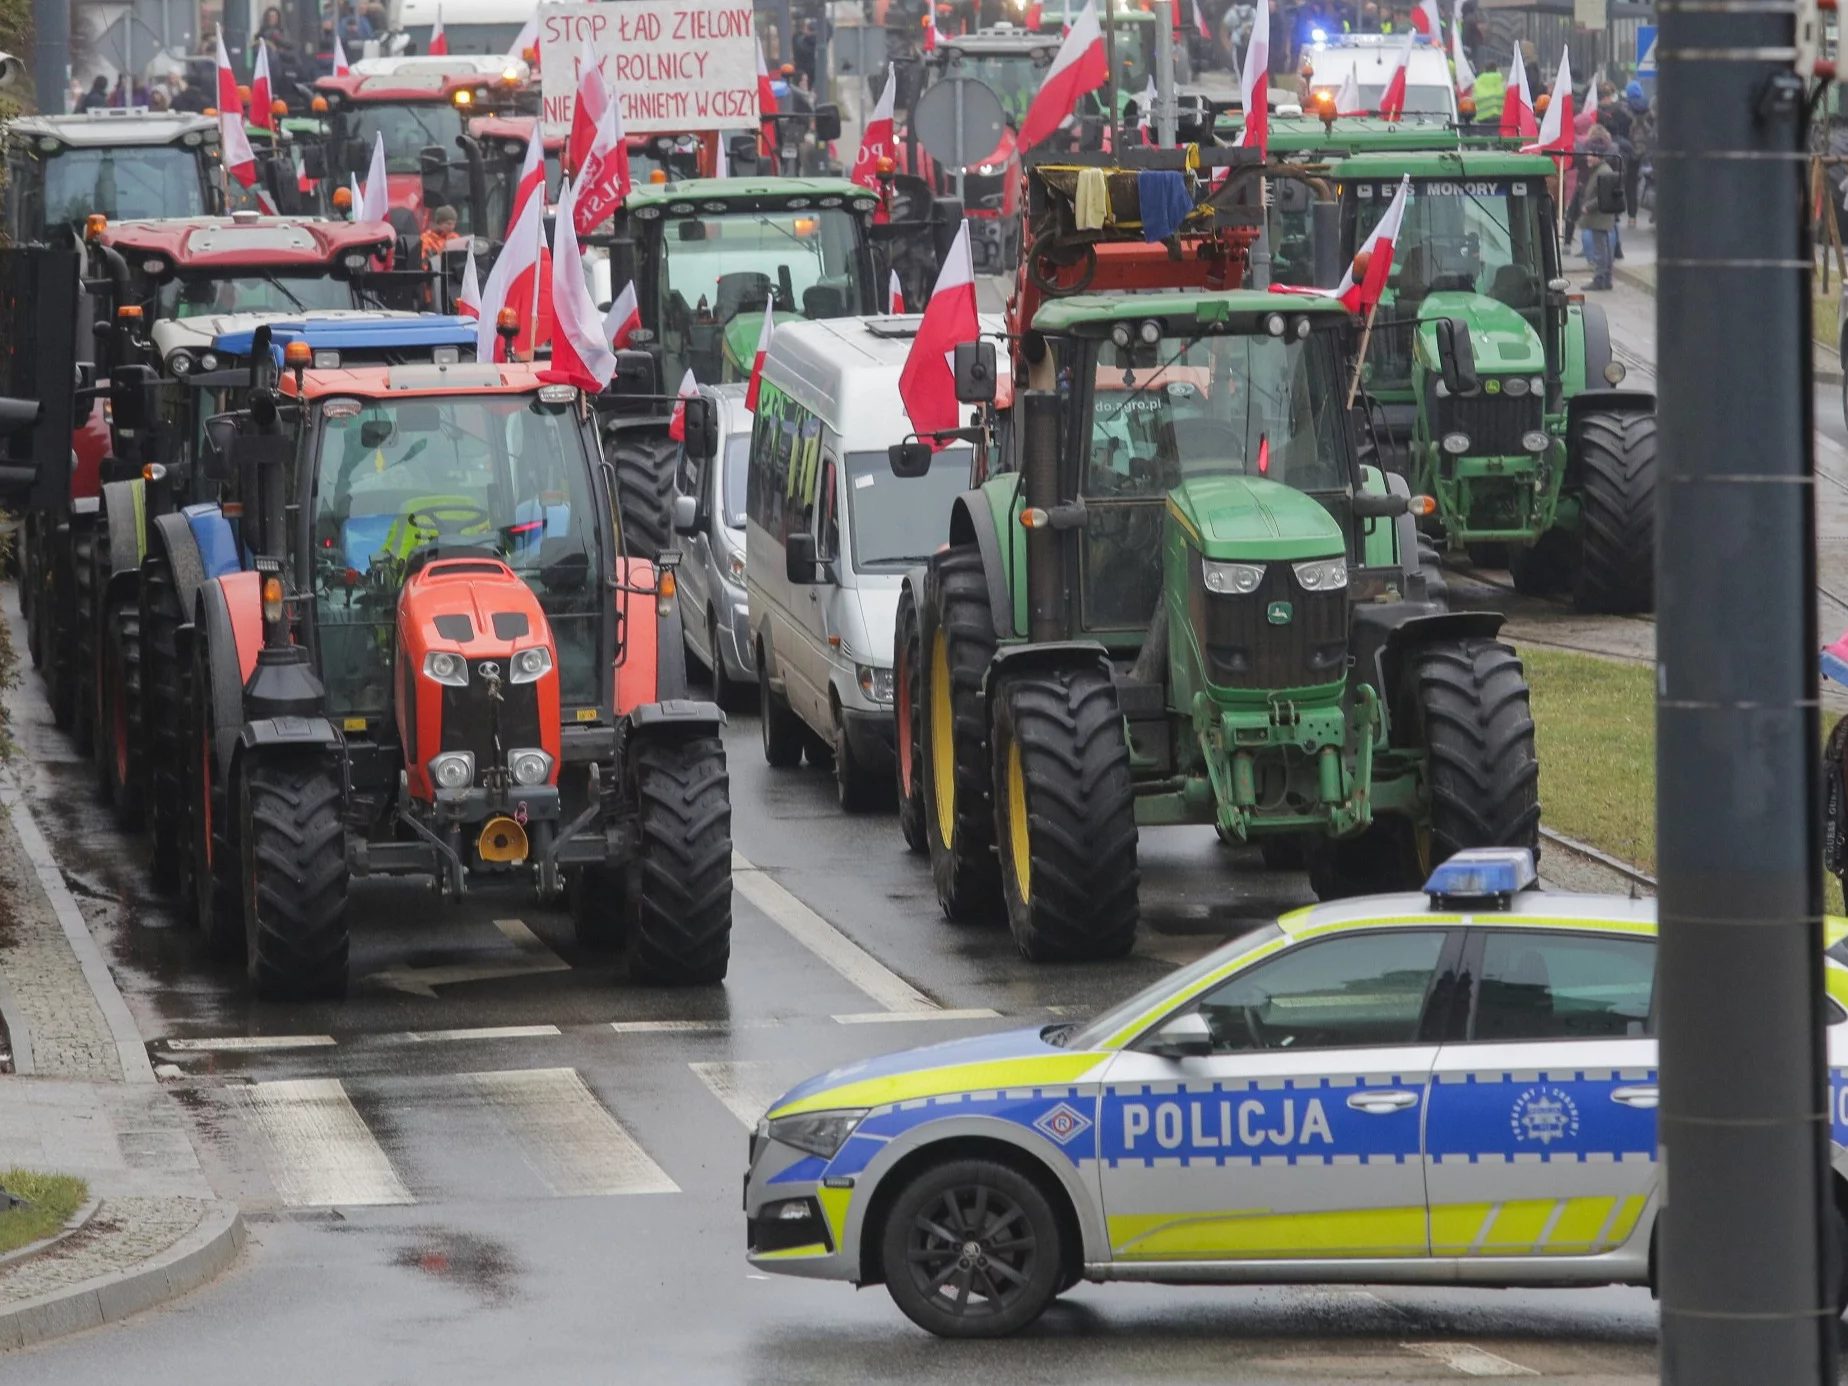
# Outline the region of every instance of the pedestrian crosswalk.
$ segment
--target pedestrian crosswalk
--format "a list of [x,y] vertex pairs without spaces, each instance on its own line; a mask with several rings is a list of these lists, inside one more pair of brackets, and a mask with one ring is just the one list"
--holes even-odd
[[[387,1207],[445,1200],[471,1184],[492,1183],[502,1195],[564,1198],[678,1194],[682,1187],[575,1067],[548,1067],[450,1073],[393,1080],[329,1077],[285,1078],[231,1085],[217,1090],[252,1147],[277,1203],[291,1209]],[[692,1123],[704,1132],[753,1126],[772,1102],[804,1075],[800,1064],[760,1061],[675,1064],[681,1085],[663,1106],[647,1103],[656,1120],[681,1129],[668,1144],[687,1145],[684,1128]],[[712,1141],[692,1142],[707,1156],[702,1174],[710,1180]]]

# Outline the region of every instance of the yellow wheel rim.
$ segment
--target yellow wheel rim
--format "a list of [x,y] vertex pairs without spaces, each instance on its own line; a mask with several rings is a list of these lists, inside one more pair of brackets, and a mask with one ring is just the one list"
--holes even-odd
[[934,635],[931,663],[930,706],[932,781],[940,837],[946,849],[952,844],[955,815],[955,761],[953,736],[954,720],[946,638],[941,628]]
[[1010,857],[1015,882],[1020,900],[1024,903],[1029,902],[1031,862],[1025,781],[1018,742],[1010,738],[1007,759],[1007,804]]

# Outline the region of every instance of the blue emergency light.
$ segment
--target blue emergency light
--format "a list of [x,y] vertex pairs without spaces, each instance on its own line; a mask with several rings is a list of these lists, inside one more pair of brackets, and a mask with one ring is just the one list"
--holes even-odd
[[1435,904],[1469,901],[1494,901],[1504,908],[1515,893],[1535,886],[1537,875],[1533,851],[1515,846],[1460,850],[1433,871],[1423,888]]
[[[338,368],[341,353],[375,353],[386,350],[429,352],[433,360],[443,363],[435,354],[446,349],[455,349],[459,361],[461,348],[475,349],[479,332],[475,319],[456,315],[425,314],[414,317],[312,319],[269,322],[273,358],[281,368],[286,344],[305,340],[314,352],[316,368]],[[252,350],[255,328],[218,335],[213,348],[223,355],[247,357]]]

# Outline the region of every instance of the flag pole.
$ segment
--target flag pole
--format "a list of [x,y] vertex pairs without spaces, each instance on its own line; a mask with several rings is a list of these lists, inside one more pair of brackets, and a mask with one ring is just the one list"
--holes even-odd
[[1351,411],[1357,396],[1365,361],[1367,356],[1380,299],[1376,298],[1369,308],[1357,357],[1344,408]]

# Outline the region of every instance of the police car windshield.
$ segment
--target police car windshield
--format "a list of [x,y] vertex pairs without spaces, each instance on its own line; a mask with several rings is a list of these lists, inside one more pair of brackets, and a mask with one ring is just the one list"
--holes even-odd
[[72,149],[44,160],[46,225],[82,223],[89,214],[102,214],[111,221],[196,216],[205,212],[196,151],[185,147],[164,146],[148,148]]
[[1284,936],[1279,924],[1271,923],[1258,928],[1171,973],[1097,1016],[1077,1029],[1056,1037],[1054,1042],[1075,1050],[1098,1048],[1118,1032],[1150,1010],[1231,962],[1265,947]]

